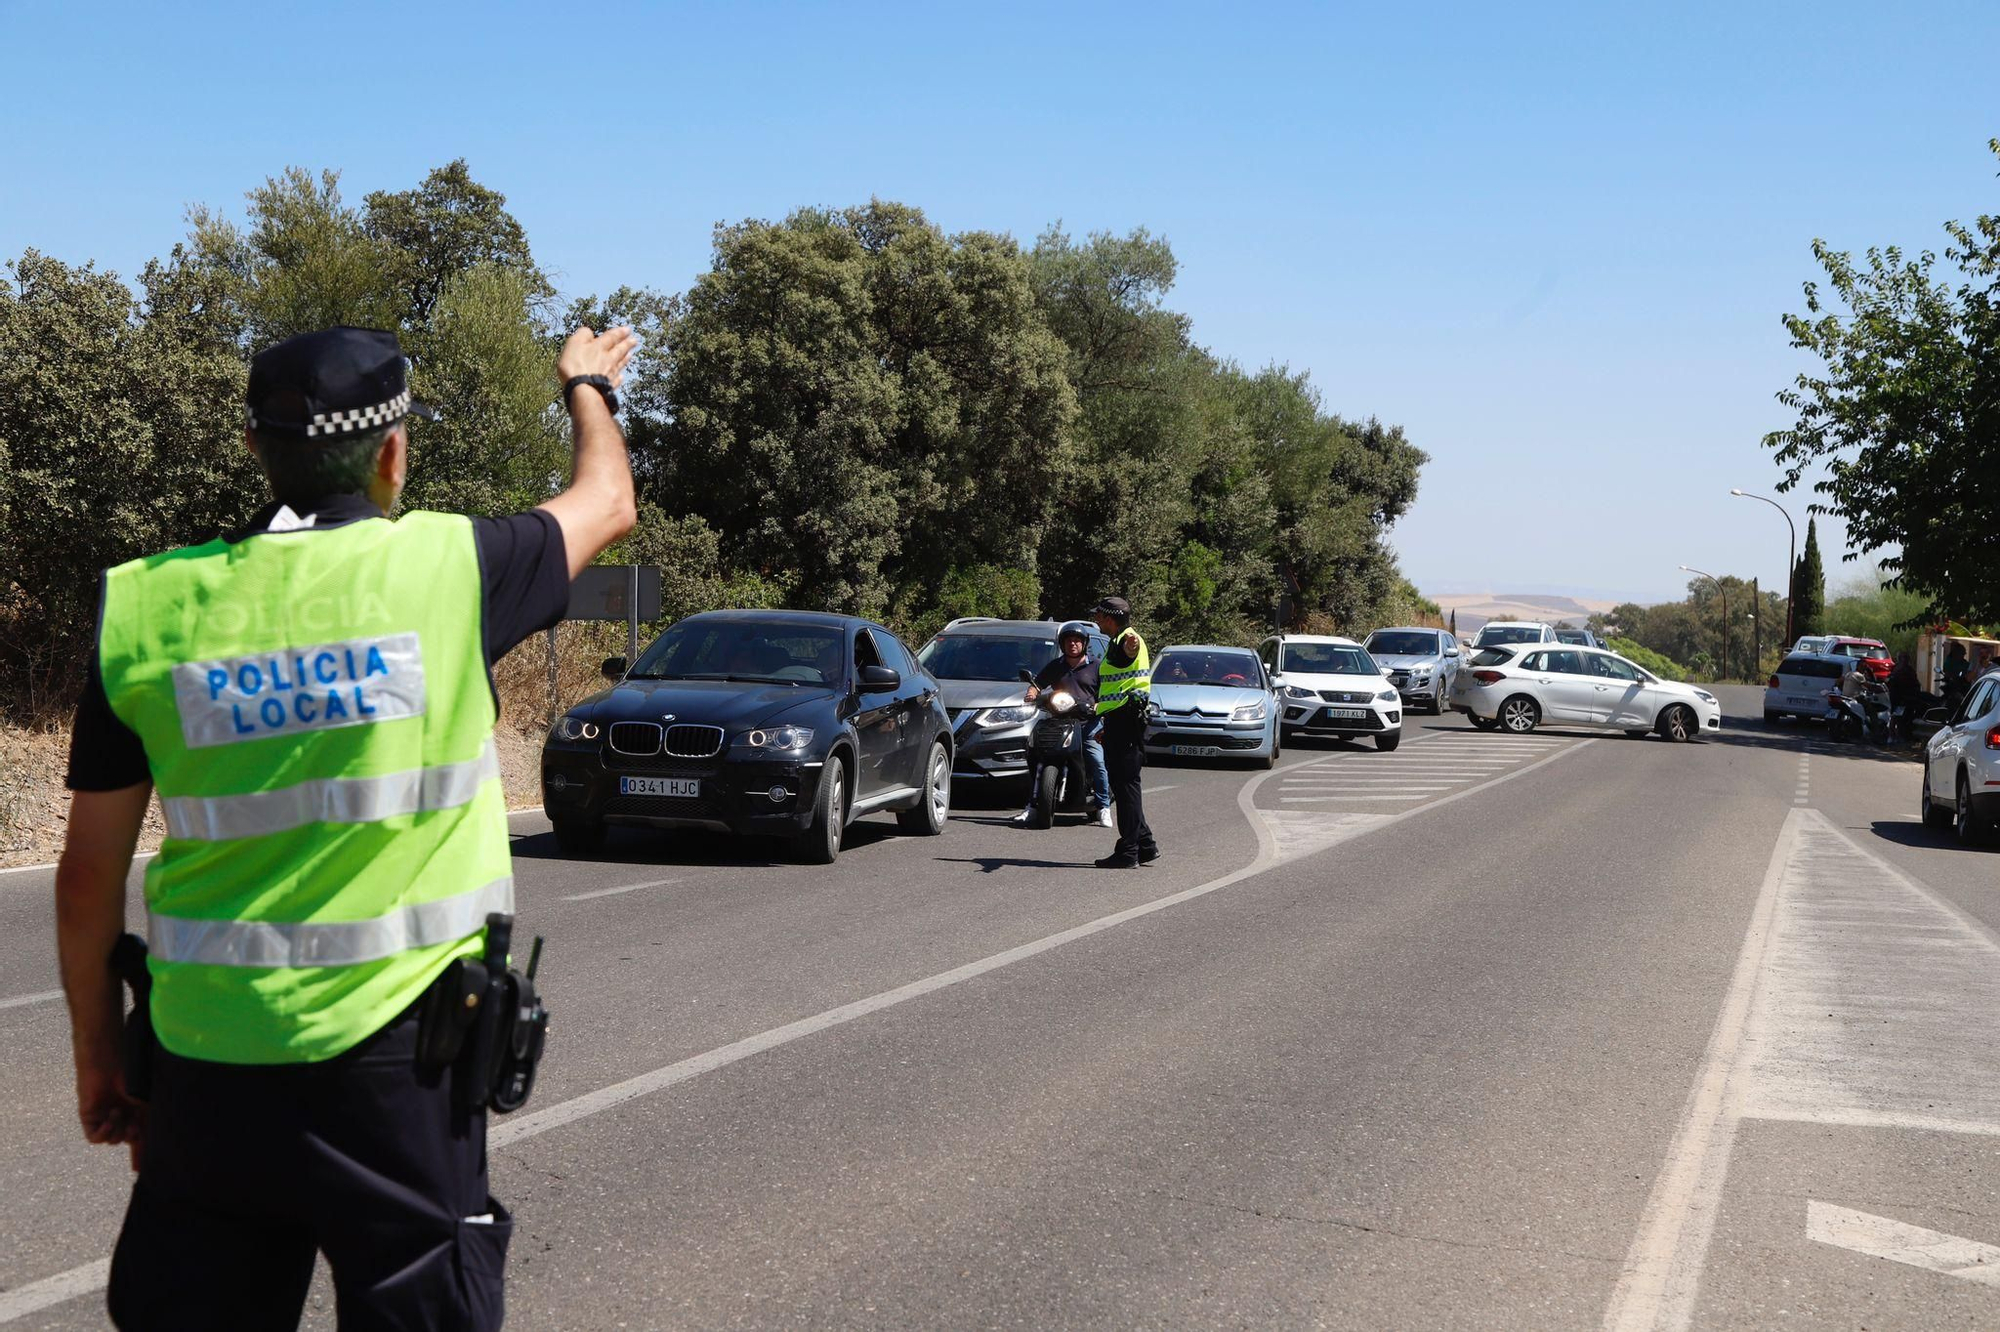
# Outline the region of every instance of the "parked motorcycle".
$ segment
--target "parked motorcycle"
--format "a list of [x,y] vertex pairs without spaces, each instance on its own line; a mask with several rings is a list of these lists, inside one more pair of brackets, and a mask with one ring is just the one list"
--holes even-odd
[[1873,687],[1861,698],[1851,698],[1837,690],[1826,691],[1824,696],[1830,708],[1826,715],[1829,737],[1837,741],[1887,744],[1890,739],[1891,714],[1885,690]]
[[[1028,826],[1047,829],[1057,815],[1089,816],[1088,801],[1091,790],[1085,759],[1085,744],[1097,721],[1094,712],[1071,692],[1058,687],[1040,691],[1033,705],[1038,710],[1028,741],[1031,788],[1034,794],[1035,821]],[[1032,672],[1021,670],[1021,679],[1031,684],[1035,681]]]

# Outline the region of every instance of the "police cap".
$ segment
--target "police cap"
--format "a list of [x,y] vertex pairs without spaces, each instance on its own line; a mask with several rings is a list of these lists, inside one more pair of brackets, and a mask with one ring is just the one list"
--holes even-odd
[[338,326],[292,337],[260,352],[252,361],[247,392],[247,420],[253,430],[322,441],[393,425],[410,414],[435,421],[437,411],[413,400],[406,381],[406,359],[394,333],[381,330]]
[[1130,604],[1125,598],[1117,596],[1105,596],[1089,612],[1092,616],[1103,614],[1122,620],[1130,618]]

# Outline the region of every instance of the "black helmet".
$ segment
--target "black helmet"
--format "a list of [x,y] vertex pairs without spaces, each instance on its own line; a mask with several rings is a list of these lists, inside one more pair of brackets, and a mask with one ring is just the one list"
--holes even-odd
[[1080,621],[1071,621],[1063,624],[1058,631],[1057,639],[1058,645],[1065,639],[1074,638],[1088,645],[1091,634],[1091,628]]

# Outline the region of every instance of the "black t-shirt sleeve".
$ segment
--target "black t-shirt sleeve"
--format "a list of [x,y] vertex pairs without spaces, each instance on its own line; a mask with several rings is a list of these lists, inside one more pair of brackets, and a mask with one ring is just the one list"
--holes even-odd
[[1065,662],[1060,657],[1047,665],[1036,675],[1034,683],[1037,688],[1048,688],[1062,678],[1066,670]]
[[70,790],[91,792],[120,790],[150,779],[149,764],[140,739],[110,708],[94,648],[86,688],[79,702],[74,721],[65,783]]
[[552,515],[538,509],[502,518],[474,518],[474,533],[482,573],[484,649],[489,666],[526,638],[559,622],[567,610],[570,585],[566,548],[561,528]]

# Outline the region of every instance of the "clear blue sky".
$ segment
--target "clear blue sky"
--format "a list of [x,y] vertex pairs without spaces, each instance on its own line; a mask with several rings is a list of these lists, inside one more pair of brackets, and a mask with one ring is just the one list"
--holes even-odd
[[773,6],[75,5],[0,3],[7,71],[0,118],[0,256],[30,247],[130,274],[181,235],[189,203],[239,208],[244,191],[289,164],[339,168],[348,197],[408,185],[455,156],[508,196],[541,259],[573,295],[628,282],[679,291],[706,265],[711,224],[881,196],[918,204],[947,229],[1003,229],[1026,241],[1056,219],[1075,233],[1145,227],[1171,240],[1183,268],[1172,302],[1192,315],[1199,342],[1251,368],[1274,361],[1309,370],[1330,409],[1400,423],[1431,456],[1416,507],[1393,534],[1406,571],[1426,590],[1592,589],[1650,600],[1680,594],[1682,563],[1783,583],[1784,523],[1769,508],[1726,496],[1731,485],[1768,491],[1778,477],[1758,439],[1787,419],[1771,395],[1802,367],[1778,323],[1813,273],[1808,244],[1942,246],[1941,221],[2000,209],[1987,139],[2000,134],[2000,6],[1863,4],[1287,6]]

